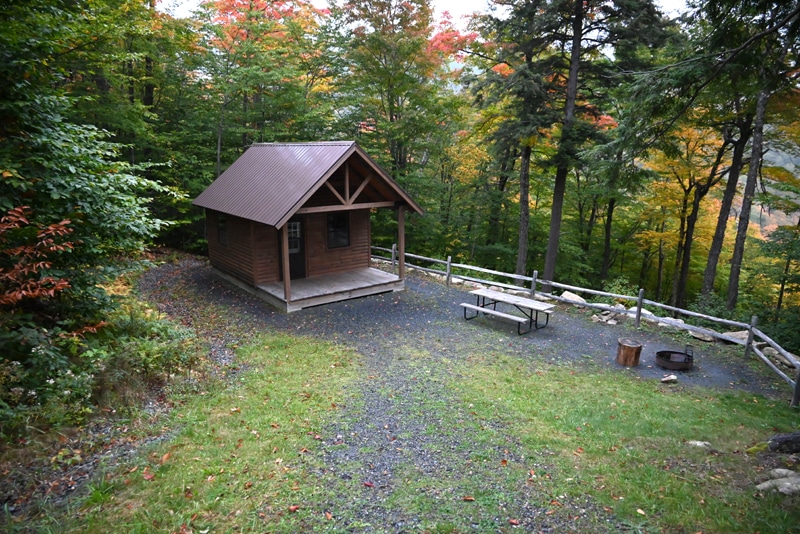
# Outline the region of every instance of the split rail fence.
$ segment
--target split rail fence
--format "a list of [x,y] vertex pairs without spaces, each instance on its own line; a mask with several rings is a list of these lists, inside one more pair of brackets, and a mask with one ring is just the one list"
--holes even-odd
[[[537,297],[537,287],[548,288],[555,288],[635,303],[635,305],[624,310],[600,303],[579,302],[553,294],[551,290],[538,292],[542,297],[568,303],[630,316],[634,318],[636,328],[640,326],[643,313],[651,319],[659,323],[744,346],[745,360],[754,354],[784,380],[793,389],[792,407],[800,407],[800,360],[757,328],[757,316],[752,316],[750,323],[728,320],[674,307],[644,298],[644,289],[640,289],[637,296],[622,295],[563,284],[538,278],[538,271],[533,271],[532,276],[517,275],[454,262],[449,255],[446,260],[416,255],[406,252],[406,266],[425,272],[442,276],[448,286],[456,279],[518,291],[525,291],[532,298]],[[674,318],[651,315],[644,309],[645,304],[648,308],[657,308],[676,314],[700,319],[733,328],[746,330],[748,334],[746,340],[739,339],[711,329],[688,324]],[[768,345],[794,366],[798,374],[794,379],[787,374],[763,352]],[[398,256],[397,246],[393,244],[392,249],[372,246],[373,259],[387,261],[396,267]],[[470,276],[464,272],[474,272],[516,282],[511,283]],[[442,268],[434,268],[410,263],[408,259],[425,262]],[[388,256],[374,254],[375,251],[388,254]]]

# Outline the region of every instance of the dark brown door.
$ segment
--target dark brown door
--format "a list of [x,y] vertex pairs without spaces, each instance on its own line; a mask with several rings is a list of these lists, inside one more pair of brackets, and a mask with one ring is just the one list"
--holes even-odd
[[306,277],[306,265],[304,239],[304,223],[302,219],[292,219],[287,223],[290,272],[290,279],[298,279]]

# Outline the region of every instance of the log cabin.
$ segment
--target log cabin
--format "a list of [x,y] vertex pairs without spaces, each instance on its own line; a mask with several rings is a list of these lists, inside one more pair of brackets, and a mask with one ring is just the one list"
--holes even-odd
[[[399,291],[405,288],[405,212],[423,214],[421,207],[354,141],[301,143],[258,143],[251,146],[192,203],[205,209],[209,259],[213,269],[221,277],[261,297],[280,310],[291,312],[313,306],[390,291]],[[397,218],[399,263],[396,275],[371,267],[371,212],[380,209],[394,210]]]

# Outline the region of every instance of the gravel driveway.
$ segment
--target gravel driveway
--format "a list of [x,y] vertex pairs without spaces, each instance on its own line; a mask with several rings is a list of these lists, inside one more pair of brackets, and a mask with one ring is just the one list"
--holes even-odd
[[[407,291],[379,295],[283,314],[262,301],[214,276],[207,262],[192,257],[154,267],[139,279],[140,295],[188,326],[197,326],[197,306],[221,306],[225,311],[217,326],[203,332],[212,343],[212,357],[224,364],[232,361],[231,347],[253,332],[269,329],[315,336],[354,348],[363,358],[363,378],[349,395],[362,401],[350,404],[327,432],[321,477],[329,477],[331,486],[349,480],[370,482],[363,494],[331,496],[323,508],[338,510],[348,507],[353,521],[348,528],[361,532],[415,532],[426,529],[426,518],[408,516],[390,497],[397,484],[415,477],[444,482],[421,490],[433,503],[442,498],[441,514],[446,518],[446,497],[462,492],[459,469],[481,470],[487,487],[499,487],[509,482],[500,479],[499,470],[475,464],[471,459],[502,454],[510,460],[521,457],[521,448],[498,427],[489,443],[475,444],[470,429],[476,427],[468,412],[455,415],[466,422],[462,427],[440,433],[428,431],[439,424],[437,410],[419,410],[419,401],[461,411],[443,383],[459,372],[459,363],[469,354],[491,354],[500,351],[531,361],[532,365],[569,365],[595,371],[602,370],[637,375],[644,379],[659,379],[668,373],[653,364],[656,350],[681,349],[686,341],[652,329],[637,330],[624,324],[612,326],[593,323],[586,312],[560,305],[548,327],[518,337],[515,324],[499,319],[482,318],[465,322],[459,302],[473,302],[464,289],[449,288],[415,272],[407,280]],[[695,370],[678,374],[680,387],[701,386],[744,390],[789,401],[788,387],[776,378],[752,369],[720,346],[694,341]],[[534,489],[520,483],[499,500],[498,509],[507,511],[506,517],[517,517],[525,531],[558,532],[566,529],[565,516],[548,516],[536,503],[543,502]],[[567,502],[570,531],[617,531],[623,528],[586,497],[582,502]],[[615,363],[617,340],[623,336],[644,343],[640,366],[628,370]],[[547,457],[525,459],[531,465],[545,465]],[[423,363],[408,355],[416,350],[427,355]],[[483,530],[487,525],[474,524],[474,529]]]
[[[654,365],[655,353],[661,350],[682,350],[687,343],[694,347],[695,368],[688,372],[676,372],[680,385],[743,390],[788,401],[792,394],[786,383],[769,373],[753,369],[744,363],[742,347],[733,350],[722,344],[702,342],[672,331],[660,331],[654,327],[636,330],[631,324],[607,325],[590,321],[591,312],[560,304],[548,327],[518,336],[515,324],[501,319],[483,318],[465,322],[459,302],[474,302],[466,289],[446,286],[415,272],[408,277],[406,291],[356,299],[284,314],[257,298],[217,278],[205,260],[186,257],[175,263],[165,263],[148,271],[140,279],[139,290],[143,298],[156,304],[160,310],[192,327],[194,316],[192,308],[204,301],[225,307],[230,313],[220,321],[217,329],[206,333],[212,343],[215,358],[224,363],[231,357],[230,345],[241,342],[237,336],[264,329],[288,331],[335,341],[355,348],[377,366],[387,365],[387,340],[395,338],[444,357],[458,358],[456,347],[496,351],[500,342],[504,351],[544,363],[565,364],[593,369],[604,368],[637,375],[644,379],[659,379],[671,373]],[[640,366],[626,369],[615,362],[618,338],[631,338],[643,344]]]

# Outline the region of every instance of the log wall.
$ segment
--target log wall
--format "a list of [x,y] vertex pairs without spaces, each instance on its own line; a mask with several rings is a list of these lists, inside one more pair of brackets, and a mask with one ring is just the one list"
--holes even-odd
[[211,210],[206,210],[206,233],[211,264],[215,267],[251,285],[255,285],[253,266],[252,225],[250,221],[230,215],[225,215],[226,239],[220,241],[219,228],[219,213]]
[[275,228],[260,223],[252,222],[253,230],[253,268],[256,285],[278,281],[282,279],[281,273],[280,250],[280,232]]
[[307,275],[311,276],[349,270],[355,268],[368,267],[370,263],[370,210],[356,210],[349,212],[350,240],[350,246],[330,249],[327,246],[327,214],[323,213],[306,216],[306,235]]

